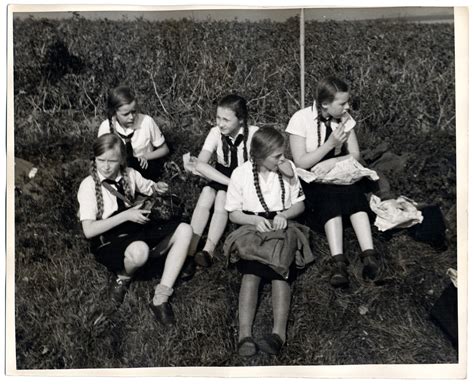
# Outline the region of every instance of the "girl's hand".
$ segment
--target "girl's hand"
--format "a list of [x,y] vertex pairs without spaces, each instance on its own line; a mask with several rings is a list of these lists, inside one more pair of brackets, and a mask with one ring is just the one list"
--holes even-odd
[[287,218],[282,214],[280,213],[276,215],[273,220],[273,229],[276,230],[282,230],[287,228],[287,223],[288,225]]
[[347,140],[349,136],[349,132],[344,132],[344,125],[340,124],[331,134],[328,139],[329,144],[330,143],[331,147],[335,147],[342,146]]
[[160,194],[164,194],[168,192],[169,188],[168,184],[164,182],[160,181],[153,185],[153,189],[154,189],[156,193]]
[[137,205],[132,207],[125,211],[124,212],[128,221],[134,222],[140,224],[145,224],[151,220],[148,217],[149,213],[150,215],[151,210],[147,210],[141,209],[139,208],[142,207],[143,203],[141,203]]
[[335,166],[331,163],[327,162],[322,162],[317,164],[311,168],[311,172],[312,172],[317,175],[317,176],[322,177],[329,173],[334,167]]
[[274,230],[270,221],[262,217],[258,217],[257,215],[256,230],[260,232],[266,232]]
[[143,157],[139,157],[137,158],[140,164],[140,167],[144,169],[147,169],[148,165],[148,160]]

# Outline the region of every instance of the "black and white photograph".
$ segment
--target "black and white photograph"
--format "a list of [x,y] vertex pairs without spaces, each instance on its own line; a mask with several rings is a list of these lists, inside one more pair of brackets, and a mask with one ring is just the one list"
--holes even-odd
[[7,177],[6,371],[7,375],[131,375],[237,377],[465,378],[466,374],[467,258],[467,40],[468,7],[448,6],[297,6],[235,6],[31,5],[15,4],[8,7]]

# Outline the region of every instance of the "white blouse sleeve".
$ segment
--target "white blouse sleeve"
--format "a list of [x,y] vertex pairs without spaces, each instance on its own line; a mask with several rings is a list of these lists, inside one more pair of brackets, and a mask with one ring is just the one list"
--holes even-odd
[[96,220],[98,210],[97,206],[97,202],[95,192],[95,184],[92,178],[88,177],[81,182],[77,195],[77,197],[79,204],[79,221],[90,220]]
[[219,130],[217,127],[213,127],[208,134],[203,145],[202,150],[210,151],[208,152],[213,153],[217,150],[219,139],[220,141],[220,135]]
[[228,187],[226,197],[225,210],[229,212],[240,210],[242,210],[243,206],[243,191],[242,178],[239,167],[232,173]]
[[105,134],[112,132],[110,130],[109,120],[107,119],[100,124],[98,132],[98,137],[103,136],[101,135]]
[[145,195],[149,196],[153,194],[153,186],[155,183],[151,180],[144,178],[139,172],[134,169],[130,168],[127,168],[128,176],[129,174],[130,183],[134,184],[135,188],[134,190],[139,192]]
[[163,134],[153,118],[149,117],[148,122],[151,139],[151,142],[154,147],[157,148],[164,144],[165,143],[165,139]]
[[292,134],[303,137],[306,137],[304,116],[303,118],[302,110],[298,111],[291,117],[289,122],[285,131],[290,134]]
[[290,162],[291,165],[293,169],[294,173],[295,176],[290,180],[290,195],[291,203],[292,205],[298,202],[304,201],[305,200],[305,196],[301,185],[300,180],[297,175],[296,168],[293,162]]

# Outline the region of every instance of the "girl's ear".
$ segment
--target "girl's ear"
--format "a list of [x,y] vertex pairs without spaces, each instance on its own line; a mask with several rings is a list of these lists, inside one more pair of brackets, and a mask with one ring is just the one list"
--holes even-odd
[[329,102],[325,101],[321,103],[321,107],[324,109],[328,109],[327,108],[329,104]]

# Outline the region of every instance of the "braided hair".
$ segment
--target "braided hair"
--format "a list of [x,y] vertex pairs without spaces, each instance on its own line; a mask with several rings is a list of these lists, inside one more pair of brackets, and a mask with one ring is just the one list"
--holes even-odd
[[[244,152],[243,150],[244,161],[248,161],[248,153],[247,144],[249,132],[248,125],[248,118],[247,101],[242,97],[236,94],[229,94],[221,99],[218,103],[218,107],[227,108],[233,111],[238,119],[242,121],[243,133],[243,140]],[[221,137],[224,160],[225,164],[227,165],[229,161],[229,157],[230,149],[228,144],[223,135]]]
[[126,166],[126,151],[125,146],[120,138],[114,134],[111,133],[105,134],[97,138],[93,145],[93,156],[94,158],[91,162],[90,169],[90,173],[95,183],[95,192],[98,211],[96,216],[97,220],[102,218],[104,208],[104,204],[101,187],[101,184],[97,170],[95,159],[109,150],[118,148],[120,157],[120,171],[122,174],[123,184],[125,195],[130,201],[133,201],[132,191],[130,185],[130,181]]
[[[265,159],[275,151],[280,148],[283,148],[285,143],[283,135],[278,131],[272,127],[261,127],[254,135],[252,139],[250,153],[252,160],[252,169],[255,189],[260,203],[264,209],[266,213],[269,213],[270,211],[264,199],[262,194],[258,176],[258,168]],[[283,176],[279,170],[277,170],[281,191],[281,198],[283,210],[285,210],[286,193],[283,178]]]
[[324,78],[318,82],[315,97],[316,106],[317,110],[317,125],[316,140],[319,147],[320,141],[324,141],[325,138],[322,138],[321,135],[320,124],[326,122],[322,115],[322,103],[330,103],[334,101],[337,92],[348,92],[349,88],[347,84],[342,80],[333,76],[329,76]]
[[117,109],[126,104],[132,103],[135,99],[135,95],[131,89],[127,86],[122,85],[114,88],[109,91],[106,106],[106,112],[107,118],[109,122],[110,132],[115,134],[115,127],[113,121],[113,119],[116,113]]
[[[259,201],[266,213],[269,213],[270,211],[264,199],[261,189],[259,181],[258,172],[258,166],[256,162],[252,162],[252,169],[254,181],[254,184]],[[286,198],[285,193],[285,188],[282,174],[278,169],[277,172],[279,179],[281,191],[281,194],[282,210],[285,210],[285,202]]]

